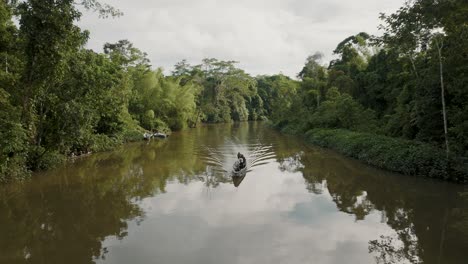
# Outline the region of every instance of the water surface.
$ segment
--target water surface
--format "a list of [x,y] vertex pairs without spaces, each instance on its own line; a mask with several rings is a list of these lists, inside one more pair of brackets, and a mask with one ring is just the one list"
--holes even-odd
[[[468,189],[463,186],[382,172],[332,152],[306,145],[301,139],[280,134],[259,123],[205,126],[173,134],[169,139],[129,144],[114,152],[101,153],[78,159],[57,169],[35,175],[31,181],[0,187],[0,263],[276,263],[468,263]],[[229,172],[239,150],[247,157],[249,167],[245,178],[232,178]]]

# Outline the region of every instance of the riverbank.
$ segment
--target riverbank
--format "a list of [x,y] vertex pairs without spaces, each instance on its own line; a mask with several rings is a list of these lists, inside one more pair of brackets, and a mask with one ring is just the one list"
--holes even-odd
[[2,163],[0,158],[0,184],[4,184],[16,181],[20,181],[30,178],[32,173],[52,169],[64,163],[68,160],[71,160],[88,156],[92,154],[114,150],[127,143],[142,141],[144,140],[144,133],[149,132],[142,127],[134,127],[124,131],[121,133],[111,137],[111,136],[97,134],[93,135],[87,147],[66,152],[60,152],[56,150],[47,150],[44,148],[37,147],[29,152],[16,155],[22,158],[18,162],[13,158],[8,159],[6,162]]
[[309,143],[334,150],[349,157],[355,158],[365,163],[378,168],[407,175],[420,176],[445,180],[460,183],[468,183],[468,166],[462,162],[460,158],[454,157],[447,159],[443,150],[428,144],[407,140],[365,133],[353,132],[348,130],[338,129],[324,129],[316,128],[305,133],[305,139]]

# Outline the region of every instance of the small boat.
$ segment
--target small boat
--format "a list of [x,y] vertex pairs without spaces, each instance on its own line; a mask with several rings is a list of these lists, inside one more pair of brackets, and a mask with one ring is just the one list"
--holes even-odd
[[247,171],[247,167],[242,167],[244,168],[241,168],[237,170],[233,169],[232,173],[230,174],[234,177],[240,177],[245,176]]
[[232,176],[245,176],[245,175],[247,171],[247,161],[244,155],[243,155],[239,152],[238,151],[237,158],[238,158],[235,162],[233,166]]
[[154,133],[153,136],[153,137],[162,138],[166,138],[169,136],[167,134],[156,132],[158,133]]
[[143,136],[144,139],[147,140],[151,139],[152,138],[152,134],[146,133],[144,133]]
[[143,134],[143,138],[146,140],[148,140],[152,138],[166,138],[170,135],[158,132],[154,133],[145,133]]

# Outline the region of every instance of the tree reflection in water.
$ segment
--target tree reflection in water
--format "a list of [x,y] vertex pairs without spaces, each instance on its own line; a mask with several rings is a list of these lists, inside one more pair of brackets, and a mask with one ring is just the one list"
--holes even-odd
[[[202,169],[202,165],[193,154],[180,152],[177,159],[170,155],[160,155],[165,149],[180,146],[190,147],[190,142],[181,139],[177,142],[173,142],[171,147],[165,142],[152,142],[153,146],[149,147],[145,144],[138,144],[115,152],[95,154],[53,171],[47,172],[47,176],[38,175],[30,182],[0,186],[0,247],[3,251],[0,255],[0,263],[89,263],[98,258],[105,258],[107,250],[102,247],[102,241],[107,237],[112,236],[121,239],[127,236],[128,221],[132,220],[139,224],[146,216],[138,203],[144,198],[164,193],[168,181],[177,180],[182,183],[187,183]],[[158,163],[152,162],[158,159]]]
[[[313,195],[329,196],[339,211],[354,216],[354,221],[362,221],[372,214],[380,214],[380,222],[394,230],[393,234],[377,234],[368,242],[368,249],[378,263],[460,263],[468,250],[468,195],[465,187],[422,179],[394,175],[373,169],[325,150],[304,146],[304,142],[295,138],[285,136],[254,123],[249,125],[231,125],[200,128],[174,135],[170,140],[130,145],[117,152],[96,154],[43,175],[37,175],[32,181],[0,187],[0,263],[90,263],[108,254],[103,242],[108,237],[123,239],[127,234],[130,222],[138,224],[146,219],[142,201],[146,198],[165,193],[168,185],[172,183],[187,185],[197,182],[202,182],[207,191],[227,185],[243,187],[246,182],[255,183],[255,170],[273,164],[280,173],[296,173],[303,176],[306,189]],[[242,151],[248,157],[252,172],[244,178],[233,178],[225,172],[231,167],[237,151]],[[216,153],[217,163],[207,163],[207,147]]]
[[[464,193],[465,187],[442,182],[433,182],[429,180],[402,176],[398,176],[372,169],[336,155],[327,155],[328,150],[312,149],[301,155],[304,167],[298,167],[306,180],[306,189],[315,194],[322,194],[326,188],[339,210],[355,216],[356,221],[362,220],[373,211],[379,211],[381,215],[381,222],[385,223],[395,231],[396,235],[377,235],[375,240],[369,241],[369,252],[374,255],[377,263],[459,263],[468,248],[468,196]],[[285,158],[279,158],[279,162],[296,158],[298,154]],[[434,233],[441,235],[434,238]]]

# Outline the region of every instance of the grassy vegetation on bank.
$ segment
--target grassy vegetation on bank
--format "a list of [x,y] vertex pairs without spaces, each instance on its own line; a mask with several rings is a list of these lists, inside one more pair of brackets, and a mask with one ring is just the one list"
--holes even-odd
[[308,131],[305,135],[308,142],[319,146],[333,149],[347,156],[355,158],[373,166],[383,169],[404,174],[421,176],[446,180],[462,183],[468,183],[468,166],[452,156],[448,161],[443,150],[425,143],[365,133],[356,132],[340,129],[323,129],[317,128]]

